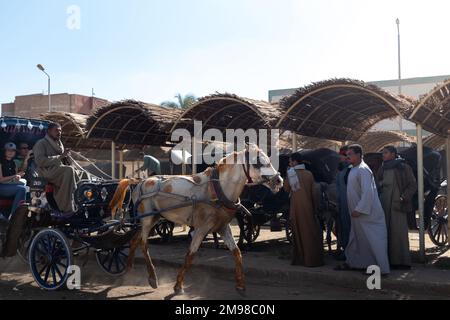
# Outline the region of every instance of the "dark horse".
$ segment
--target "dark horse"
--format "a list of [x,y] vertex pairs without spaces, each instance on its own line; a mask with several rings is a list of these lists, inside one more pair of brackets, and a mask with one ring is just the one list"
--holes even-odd
[[[316,182],[316,191],[320,200],[319,208],[317,208],[318,216],[318,220],[323,230],[327,232],[327,241],[330,252],[331,250],[332,234],[335,224],[335,219],[337,212],[336,189],[336,178],[338,169],[339,159],[338,153],[328,149],[318,149],[316,150],[307,150],[301,151],[306,169],[312,172]],[[289,195],[283,190],[274,195],[269,190],[263,191],[264,187],[259,186],[249,188],[244,192],[243,203],[247,208],[251,208],[256,204],[262,204],[262,208],[265,212],[275,214],[279,212],[282,207],[284,212],[289,205]],[[279,172],[283,178],[286,178],[290,155],[281,155]]]
[[[439,191],[441,183],[441,175],[442,157],[440,153],[428,147],[424,147],[424,180],[425,202],[424,210],[425,222],[425,229],[428,229],[433,211],[434,203]],[[400,149],[399,152],[401,157],[412,167],[414,174],[417,180],[417,146],[405,149]],[[371,153],[364,156],[366,162],[375,174],[381,166],[383,161],[381,153]],[[417,230],[417,222],[415,212],[411,212],[408,216],[408,222],[410,230]],[[418,210],[418,194],[416,193],[414,200],[415,210]]]

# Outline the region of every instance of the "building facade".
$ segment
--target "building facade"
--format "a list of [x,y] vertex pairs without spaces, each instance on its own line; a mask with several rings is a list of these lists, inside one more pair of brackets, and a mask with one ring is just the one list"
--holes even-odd
[[[63,93],[61,94],[55,94],[51,95],[51,101],[52,111],[74,113],[89,115],[97,108],[105,105],[109,103],[107,100],[94,97],[90,97],[76,94],[71,94]],[[48,95],[38,94],[31,94],[33,95],[16,96],[14,102],[2,104],[2,108],[1,112],[2,116],[18,116],[26,118],[37,118],[41,115],[48,112]]]

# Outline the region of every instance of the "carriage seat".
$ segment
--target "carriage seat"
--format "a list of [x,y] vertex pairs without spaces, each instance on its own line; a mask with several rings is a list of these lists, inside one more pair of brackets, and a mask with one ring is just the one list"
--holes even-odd
[[48,194],[50,193],[54,193],[55,186],[52,184],[48,183],[45,188],[45,192]]
[[12,199],[2,198],[4,199],[0,199],[0,208],[8,208],[12,207],[13,203],[13,199]]

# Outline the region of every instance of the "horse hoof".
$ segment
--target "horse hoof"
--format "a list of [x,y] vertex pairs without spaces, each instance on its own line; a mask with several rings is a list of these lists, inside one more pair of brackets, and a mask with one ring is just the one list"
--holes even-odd
[[237,293],[243,297],[246,297],[246,290],[244,286],[244,288],[240,287],[236,287],[236,291],[239,292]]
[[183,288],[179,288],[175,287],[174,290],[174,294],[177,295],[184,295],[185,293],[184,289]]
[[148,281],[149,285],[154,289],[158,289],[158,281],[157,279],[149,278]]

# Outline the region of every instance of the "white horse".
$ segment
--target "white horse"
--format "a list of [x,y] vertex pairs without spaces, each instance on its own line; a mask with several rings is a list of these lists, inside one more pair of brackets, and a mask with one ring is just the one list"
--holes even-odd
[[[135,252],[138,246],[141,246],[145,259],[149,275],[149,285],[155,289],[159,286],[154,266],[148,251],[148,239],[150,231],[162,216],[175,224],[191,226],[195,229],[191,244],[183,266],[178,275],[176,284],[174,288],[175,294],[183,294],[183,284],[186,271],[192,266],[194,256],[206,235],[212,232],[219,233],[228,248],[233,254],[236,265],[236,289],[240,292],[245,291],[245,285],[241,252],[234,239],[230,224],[235,215],[238,208],[236,204],[245,186],[253,184],[266,184],[274,193],[279,191],[283,184],[283,180],[271,163],[269,157],[255,145],[249,145],[246,150],[232,154],[221,160],[217,166],[197,175],[187,176],[153,177],[139,183],[132,195],[133,202],[137,207],[138,216],[156,212],[153,216],[142,218],[142,232],[132,240],[128,262],[128,268],[132,268]],[[111,208],[117,208],[119,202],[124,196],[127,185],[137,183],[132,180],[127,180],[121,183],[111,204]]]

